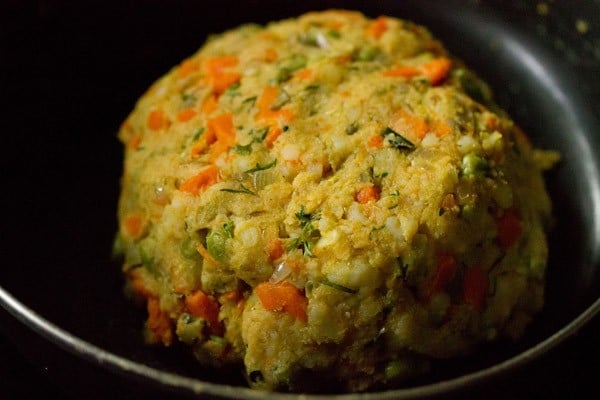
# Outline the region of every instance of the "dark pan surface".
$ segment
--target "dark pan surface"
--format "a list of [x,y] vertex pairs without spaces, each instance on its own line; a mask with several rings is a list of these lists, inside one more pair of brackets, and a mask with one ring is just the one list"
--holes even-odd
[[[201,370],[182,348],[166,350],[143,346],[140,331],[144,313],[122,297],[120,267],[110,260],[122,159],[120,146],[115,137],[118,126],[150,83],[199,47],[208,33],[220,31],[250,21],[262,23],[313,9],[340,7],[359,9],[372,16],[389,14],[425,24],[456,54],[477,70],[494,87],[498,100],[531,137],[536,146],[560,150],[564,160],[546,178],[554,202],[556,223],[551,239],[546,306],[521,343],[498,343],[469,358],[442,364],[431,377],[413,383],[414,388],[386,394],[392,399],[400,395],[419,397],[453,390],[507,371],[545,353],[582,327],[600,308],[600,122],[596,108],[600,103],[600,6],[597,1],[550,1],[547,15],[532,1],[345,1],[169,1],[149,0],[113,2],[8,2],[8,11],[0,10],[0,61],[3,96],[7,101],[3,132],[5,151],[1,160],[4,188],[1,203],[5,212],[1,232],[0,303],[24,322],[76,356],[73,362],[99,364],[133,381],[153,384],[159,389],[171,388],[183,395],[199,390],[219,396],[242,395],[251,398],[259,394],[224,385],[244,385],[238,374],[217,374]],[[208,387],[190,377],[218,383]]]

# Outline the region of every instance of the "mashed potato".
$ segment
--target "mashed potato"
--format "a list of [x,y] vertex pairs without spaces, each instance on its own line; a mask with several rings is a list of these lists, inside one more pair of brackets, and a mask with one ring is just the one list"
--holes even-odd
[[400,382],[426,371],[428,362],[467,354],[479,344],[504,336],[518,338],[543,304],[544,278],[548,251],[544,230],[552,210],[540,171],[553,162],[555,154],[534,150],[521,130],[493,103],[488,87],[449,53],[424,27],[386,16],[371,20],[356,12],[328,10],[262,26],[246,25],[217,36],[159,80],[143,95],[119,132],[126,153],[118,215],[121,227],[116,241],[124,256],[124,271],[132,291],[144,298],[148,308],[147,339],[168,346],[178,341],[188,344],[201,364],[240,367],[253,387],[275,390],[310,390],[311,377],[318,376],[353,392]]

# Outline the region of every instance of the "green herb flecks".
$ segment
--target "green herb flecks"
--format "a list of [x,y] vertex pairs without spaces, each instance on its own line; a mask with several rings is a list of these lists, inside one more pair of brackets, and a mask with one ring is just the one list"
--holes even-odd
[[354,289],[332,282],[327,279],[325,279],[321,282],[324,286],[325,285],[340,291],[351,294],[356,294],[358,291],[358,289]]
[[197,97],[192,93],[182,93],[181,97],[182,105],[183,108],[190,108],[194,106],[197,102]]
[[306,213],[303,205],[302,204],[300,211],[296,213],[295,214],[296,218],[300,221],[301,225],[303,226],[313,221],[320,219],[320,215],[318,214],[319,213],[315,214]]
[[265,138],[269,131],[269,127],[263,127],[265,128],[256,129],[252,129],[249,133],[250,136],[253,136],[253,141],[256,142],[262,142]]
[[470,178],[472,177],[483,176],[490,171],[490,166],[485,158],[475,153],[472,152],[465,155],[462,160],[462,172],[463,176]]
[[196,318],[186,313],[181,315],[177,323],[177,334],[179,339],[182,342],[190,345],[196,342],[203,336],[203,332],[206,326],[206,321],[201,318]]
[[325,47],[328,45],[327,40],[321,31],[315,26],[311,26],[306,32],[304,32],[298,36],[298,41],[304,45],[314,47]]
[[389,174],[388,172],[384,171],[378,174],[375,173],[373,167],[369,167],[368,172],[370,176],[371,176],[373,180],[377,185],[381,185],[381,180],[382,182],[383,178],[387,177]]
[[251,129],[248,134],[248,135],[252,137],[251,141],[245,145],[236,145],[232,147],[234,152],[239,155],[248,155],[252,153],[252,143],[259,143],[263,142],[269,130],[269,126],[264,128],[256,129]]
[[327,32],[327,36],[337,39],[341,38],[341,33],[339,31],[335,30],[330,30]]
[[355,61],[361,61],[365,62],[369,61],[373,61],[379,53],[380,51],[377,47],[368,45],[363,47],[359,50],[359,51],[355,53],[354,57],[353,57]]
[[223,224],[223,228],[225,235],[229,238],[233,238],[233,233],[235,225],[233,221],[231,220],[230,220]]
[[288,246],[288,251],[300,248],[303,250],[303,254],[312,257],[312,249],[314,240],[320,237],[320,232],[313,226],[313,222],[320,218],[320,214],[312,214],[306,213],[302,205],[300,211],[295,214],[296,217],[300,223],[302,230],[299,236],[292,239]]
[[230,86],[225,90],[224,94],[232,97],[240,94],[238,89],[240,88],[240,84],[238,81]]
[[257,163],[255,167],[245,171],[243,172],[250,174],[260,171],[266,170],[272,168],[276,165],[277,161],[277,159],[274,159],[272,162],[263,166]]
[[373,241],[374,240],[377,233],[385,228],[385,225],[380,225],[382,226],[372,228],[370,232],[369,233],[369,240]]
[[295,54],[289,58],[282,61],[281,65],[276,78],[276,83],[281,83],[285,82],[291,78],[293,73],[298,70],[306,67],[307,63],[307,59],[305,55],[301,54]]
[[359,125],[357,121],[354,121],[347,126],[345,131],[347,135],[352,135],[358,131],[360,126]]
[[410,151],[414,150],[416,146],[410,141],[389,127],[388,127],[383,130],[381,134],[384,138],[388,140],[391,145],[395,148],[401,151]]
[[247,105],[251,107],[252,106],[254,105],[257,99],[257,96],[251,96],[253,97],[249,97],[243,100],[242,103],[243,105]]
[[246,145],[236,145],[232,147],[233,150],[236,154],[241,155],[248,155],[252,153],[252,145],[255,141],[252,141]]
[[396,208],[399,204],[398,197],[399,199],[400,194],[399,190],[396,190],[388,195],[387,196],[389,197],[396,198],[396,204],[393,205],[388,207],[389,210]]
[[227,188],[221,189],[219,190],[223,192],[236,193],[253,195],[257,195],[256,193],[247,188],[242,184],[240,184],[240,189],[231,189]]
[[204,127],[200,127],[194,134],[193,139],[195,141],[197,141],[203,133],[204,133],[205,129]]

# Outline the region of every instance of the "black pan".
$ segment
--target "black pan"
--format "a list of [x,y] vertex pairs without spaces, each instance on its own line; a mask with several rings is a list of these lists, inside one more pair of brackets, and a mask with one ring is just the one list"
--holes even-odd
[[[443,363],[429,376],[408,387],[381,393],[347,396],[351,399],[416,398],[451,395],[462,396],[468,389],[493,397],[482,384],[495,388],[519,380],[525,388],[529,365],[539,369],[560,352],[564,342],[577,334],[595,340],[598,322],[589,323],[600,308],[600,118],[600,2],[591,0],[517,1],[484,0],[294,1],[242,0],[198,1],[46,1],[7,1],[0,10],[0,74],[2,94],[2,202],[0,288],[0,329],[34,365],[50,366],[53,381],[75,396],[90,398],[157,398],[174,397],[262,398],[265,394],[246,389],[239,373],[217,373],[200,369],[183,348],[160,349],[143,346],[140,332],[145,313],[124,299],[119,266],[110,260],[111,243],[116,227],[116,205],[122,161],[121,148],[115,137],[118,126],[150,83],[199,47],[207,35],[250,21],[262,23],[314,9],[341,7],[358,9],[373,17],[384,13],[426,24],[444,43],[492,84],[500,104],[518,121],[537,146],[560,150],[563,161],[545,177],[555,206],[556,223],[551,238],[546,306],[520,343],[501,342],[484,348],[477,355]],[[548,383],[558,378],[555,370]]]

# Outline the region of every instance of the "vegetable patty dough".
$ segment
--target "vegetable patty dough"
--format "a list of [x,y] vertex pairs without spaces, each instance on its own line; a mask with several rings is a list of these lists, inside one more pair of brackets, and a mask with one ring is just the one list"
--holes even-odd
[[249,24],[213,37],[198,51],[153,84],[120,128],[119,137],[126,149],[116,249],[123,254],[128,287],[147,301],[147,340],[168,346],[178,341],[188,344],[201,364],[243,369],[252,388],[310,391],[310,377],[318,376],[351,392],[405,382],[407,378],[425,372],[430,361],[464,355],[482,343],[504,336],[518,338],[543,304],[544,280],[548,252],[545,231],[552,210],[540,172],[554,162],[556,154],[533,149],[522,131],[492,101],[489,88],[449,53],[425,28],[406,21],[384,16],[371,20],[356,12],[333,10],[259,26]]

